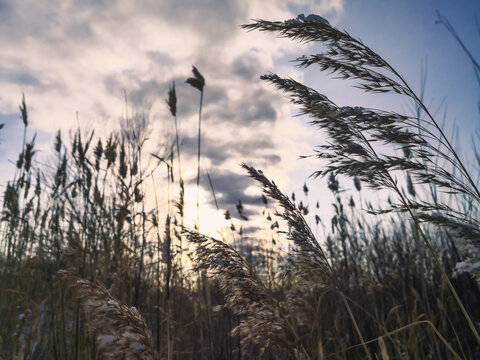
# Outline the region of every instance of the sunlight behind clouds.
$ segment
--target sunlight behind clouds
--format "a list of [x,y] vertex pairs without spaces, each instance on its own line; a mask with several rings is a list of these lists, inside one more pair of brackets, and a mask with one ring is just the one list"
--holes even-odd
[[[244,161],[271,171],[278,182],[288,184],[285,170],[302,166],[293,160],[300,153],[291,138],[305,131],[290,120],[290,107],[282,97],[258,79],[266,71],[280,71],[301,80],[302,72],[281,64],[283,58],[298,51],[299,44],[241,29],[240,25],[257,18],[283,20],[297,16],[296,10],[326,14],[334,18],[343,12],[343,2],[339,0],[311,1],[298,0],[290,1],[190,0],[168,1],[71,1],[2,1],[0,7],[0,39],[4,54],[0,67],[0,114],[16,113],[21,94],[25,93],[33,127],[53,135],[60,127],[64,132],[79,125],[86,129],[95,129],[98,136],[119,128],[119,120],[127,111],[147,113],[152,123],[152,137],[164,142],[165,135],[173,133],[173,123],[164,101],[172,80],[177,84],[180,140],[184,157],[182,167],[195,169],[198,93],[183,82],[190,74],[191,65],[196,65],[206,78],[202,151],[202,164],[210,169],[217,185],[223,192],[219,200],[223,208],[233,207],[240,198],[247,203],[253,201],[244,191],[245,187],[236,189],[229,187],[228,179],[243,173],[238,164]],[[212,206],[209,184],[202,180],[202,198]],[[45,156],[51,149],[51,141],[39,145]],[[193,197],[193,188],[187,190],[187,200]],[[184,172],[194,177],[193,170]],[[125,111],[125,93],[128,105]]]

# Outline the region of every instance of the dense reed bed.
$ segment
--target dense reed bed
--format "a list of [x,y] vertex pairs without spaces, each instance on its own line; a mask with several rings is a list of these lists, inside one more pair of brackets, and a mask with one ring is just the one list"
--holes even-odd
[[[156,153],[146,152],[150,122],[144,115],[126,116],[119,131],[102,138],[78,128],[67,142],[59,131],[54,142],[53,168],[35,161],[35,136],[29,132],[29,115],[25,98],[19,108],[25,132],[13,179],[5,187],[2,208],[0,246],[0,359],[407,359],[480,359],[480,293],[474,273],[479,260],[480,218],[480,194],[476,180],[480,166],[467,168],[437,121],[403,77],[377,53],[345,32],[339,31],[319,16],[311,15],[281,22],[257,20],[243,28],[269,32],[298,41],[323,43],[325,53],[304,55],[294,60],[299,67],[315,66],[339,78],[356,80],[356,86],[373,94],[395,93],[400,101],[411,100],[418,110],[416,116],[356,106],[338,106],[325,95],[293,79],[267,73],[261,78],[283,91],[318,130],[324,140],[314,151],[319,164],[315,176],[326,177],[334,198],[332,219],[322,219],[322,205],[309,198],[309,189],[303,183],[303,195],[287,196],[266,174],[244,163],[244,171],[258,184],[265,207],[261,213],[272,237],[247,238],[242,229],[248,225],[240,198],[236,218],[225,208],[225,218],[231,222],[231,233],[219,240],[202,235],[198,199],[195,229],[184,228],[184,194],[175,84],[171,87],[166,99],[176,130],[174,141],[158,144]],[[197,193],[200,179],[202,105],[205,80],[196,67],[187,83],[200,92],[198,134]],[[385,204],[371,204],[358,194],[365,190],[385,193]],[[324,236],[310,227],[313,222],[324,230]]]

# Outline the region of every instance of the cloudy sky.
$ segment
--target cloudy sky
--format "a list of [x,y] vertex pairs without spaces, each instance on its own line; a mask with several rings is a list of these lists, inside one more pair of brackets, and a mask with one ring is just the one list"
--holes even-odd
[[[480,57],[480,33],[475,22],[475,15],[480,16],[480,4],[476,1],[462,1],[306,0],[110,0],[0,0],[0,43],[2,50],[0,61],[0,122],[6,125],[0,133],[0,178],[4,181],[12,172],[12,163],[19,151],[22,132],[17,108],[24,92],[29,106],[32,126],[43,154],[48,154],[54,134],[60,128],[64,134],[78,125],[85,129],[95,129],[99,136],[119,127],[119,119],[125,115],[125,92],[128,100],[128,111],[148,113],[151,123],[151,141],[164,141],[166,134],[173,134],[174,124],[164,100],[173,80],[177,84],[178,114],[184,177],[193,184],[196,173],[197,119],[199,92],[184,83],[194,64],[206,78],[203,115],[202,168],[208,168],[216,190],[221,211],[214,211],[208,180],[202,175],[202,202],[210,205],[204,209],[214,228],[227,208],[233,213],[239,199],[248,205],[260,204],[254,185],[243,173],[239,164],[245,162],[262,169],[288,192],[301,192],[304,180],[320,165],[316,161],[298,160],[298,156],[309,154],[318,141],[318,135],[306,125],[306,119],[292,117],[296,112],[276,90],[258,80],[261,74],[271,71],[303,81],[328,95],[340,105],[366,105],[408,112],[411,106],[402,99],[362,94],[343,81],[327,79],[315,69],[304,72],[294,68],[288,60],[313,50],[311,46],[276,38],[271,34],[243,31],[239,26],[255,18],[286,20],[300,13],[316,13],[326,18],[335,26],[360,38],[387,59],[418,89],[422,63],[428,64],[426,102],[434,109],[447,114],[448,127],[458,126],[461,151],[468,153],[471,133],[480,128],[477,104],[480,94],[471,63],[445,28],[435,23],[437,10],[449,19],[472,52]],[[330,207],[324,183],[310,179],[306,181],[315,197],[325,200],[325,207]],[[187,201],[193,205],[195,193],[194,187],[187,189]]]

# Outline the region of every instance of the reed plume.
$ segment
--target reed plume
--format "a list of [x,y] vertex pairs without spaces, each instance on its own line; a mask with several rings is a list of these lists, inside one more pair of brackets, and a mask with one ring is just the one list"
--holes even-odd
[[225,297],[225,306],[232,310],[234,314],[242,318],[241,323],[232,330],[232,335],[241,335],[242,353],[247,353],[249,345],[253,342],[258,348],[257,354],[262,354],[280,349],[293,355],[300,352],[293,347],[293,343],[288,338],[293,335],[289,332],[291,328],[282,314],[283,312],[278,301],[274,298],[242,256],[232,247],[226,243],[203,235],[195,231],[184,229],[184,234],[189,241],[196,246],[194,262],[194,271],[206,270],[219,280],[219,285]]
[[154,360],[154,354],[152,348],[152,342],[151,333],[146,324],[143,318],[135,307],[129,307],[123,304],[117,299],[111,296],[109,292],[99,283],[95,283],[64,273],[74,291],[77,297],[81,302],[82,307],[90,319],[89,325],[90,331],[96,335],[96,341],[104,359],[117,359],[121,358],[135,360]]
[[[346,32],[338,30],[322,18],[315,15],[302,16],[295,19],[279,22],[256,20],[253,24],[243,25],[244,29],[277,32],[280,36],[307,42],[322,42],[328,50],[324,53],[301,56],[294,60],[302,68],[318,65],[321,71],[327,71],[337,78],[356,80],[356,87],[371,93],[394,93],[408,97],[424,111],[427,119],[419,119],[398,113],[353,106],[339,107],[324,95],[290,78],[282,78],[275,74],[268,74],[261,77],[289,95],[291,102],[299,106],[302,114],[311,116],[311,124],[326,131],[330,141],[318,148],[316,157],[326,161],[324,169],[315,172],[314,176],[341,175],[358,178],[374,189],[389,189],[397,195],[398,201],[390,209],[379,212],[397,211],[409,213],[433,258],[443,272],[444,278],[479,344],[480,337],[473,322],[465,309],[420,223],[427,222],[445,227],[470,242],[478,245],[478,222],[447,205],[428,202],[424,203],[408,197],[400,188],[393,172],[403,171],[412,184],[433,184],[446,193],[466,196],[476,203],[480,204],[480,192],[463,163],[437,122],[423,103],[400,74],[378,54]],[[439,157],[447,167],[437,167],[435,161]],[[395,154],[398,149],[403,150],[403,156]]]
[[281,210],[276,212],[276,215],[283,219],[288,224],[288,229],[287,238],[294,243],[293,254],[293,259],[289,260],[291,265],[288,270],[306,281],[313,282],[320,280],[325,284],[331,283],[332,270],[325,254],[312,232],[301,212],[290,200],[287,196],[282,193],[274,182],[269,180],[262,172],[243,163],[242,167],[247,170],[249,176],[259,182],[263,190],[263,194],[275,200],[279,203]]

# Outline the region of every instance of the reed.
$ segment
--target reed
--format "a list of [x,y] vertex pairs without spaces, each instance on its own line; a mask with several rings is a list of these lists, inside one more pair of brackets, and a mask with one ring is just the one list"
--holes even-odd
[[[340,78],[353,79],[361,89],[377,94],[388,92],[412,100],[417,115],[353,106],[337,106],[324,94],[290,78],[268,73],[261,78],[283,91],[327,138],[312,156],[320,161],[314,176],[325,177],[333,198],[331,219],[324,217],[325,203],[313,198],[307,182],[301,182],[289,197],[264,172],[243,163],[244,170],[259,186],[257,214],[249,215],[241,198],[233,208],[221,209],[231,228],[215,240],[200,233],[199,193],[204,79],[195,67],[187,83],[200,91],[197,160],[197,230],[184,228],[185,161],[180,163],[180,136],[176,115],[181,102],[172,83],[165,102],[175,122],[175,141],[163,140],[163,133],[156,137],[157,152],[148,153],[149,118],[144,114],[127,113],[120,129],[102,137],[84,129],[72,130],[69,139],[59,131],[54,139],[50,167],[37,160],[35,135],[30,133],[27,103],[22,97],[19,113],[24,129],[15,174],[5,187],[2,202],[0,228],[0,358],[47,359],[235,359],[407,359],[476,359],[480,351],[476,326],[480,320],[480,290],[474,272],[478,254],[480,196],[472,173],[479,168],[468,169],[427,107],[395,69],[369,47],[314,14],[280,22],[257,20],[243,28],[271,32],[291,39],[324,44],[325,54],[308,54],[293,60],[300,67],[316,66]],[[382,206],[370,203],[364,191],[385,191],[389,194]],[[262,227],[260,234],[248,234],[246,228]],[[215,198],[212,177],[206,172]]]

